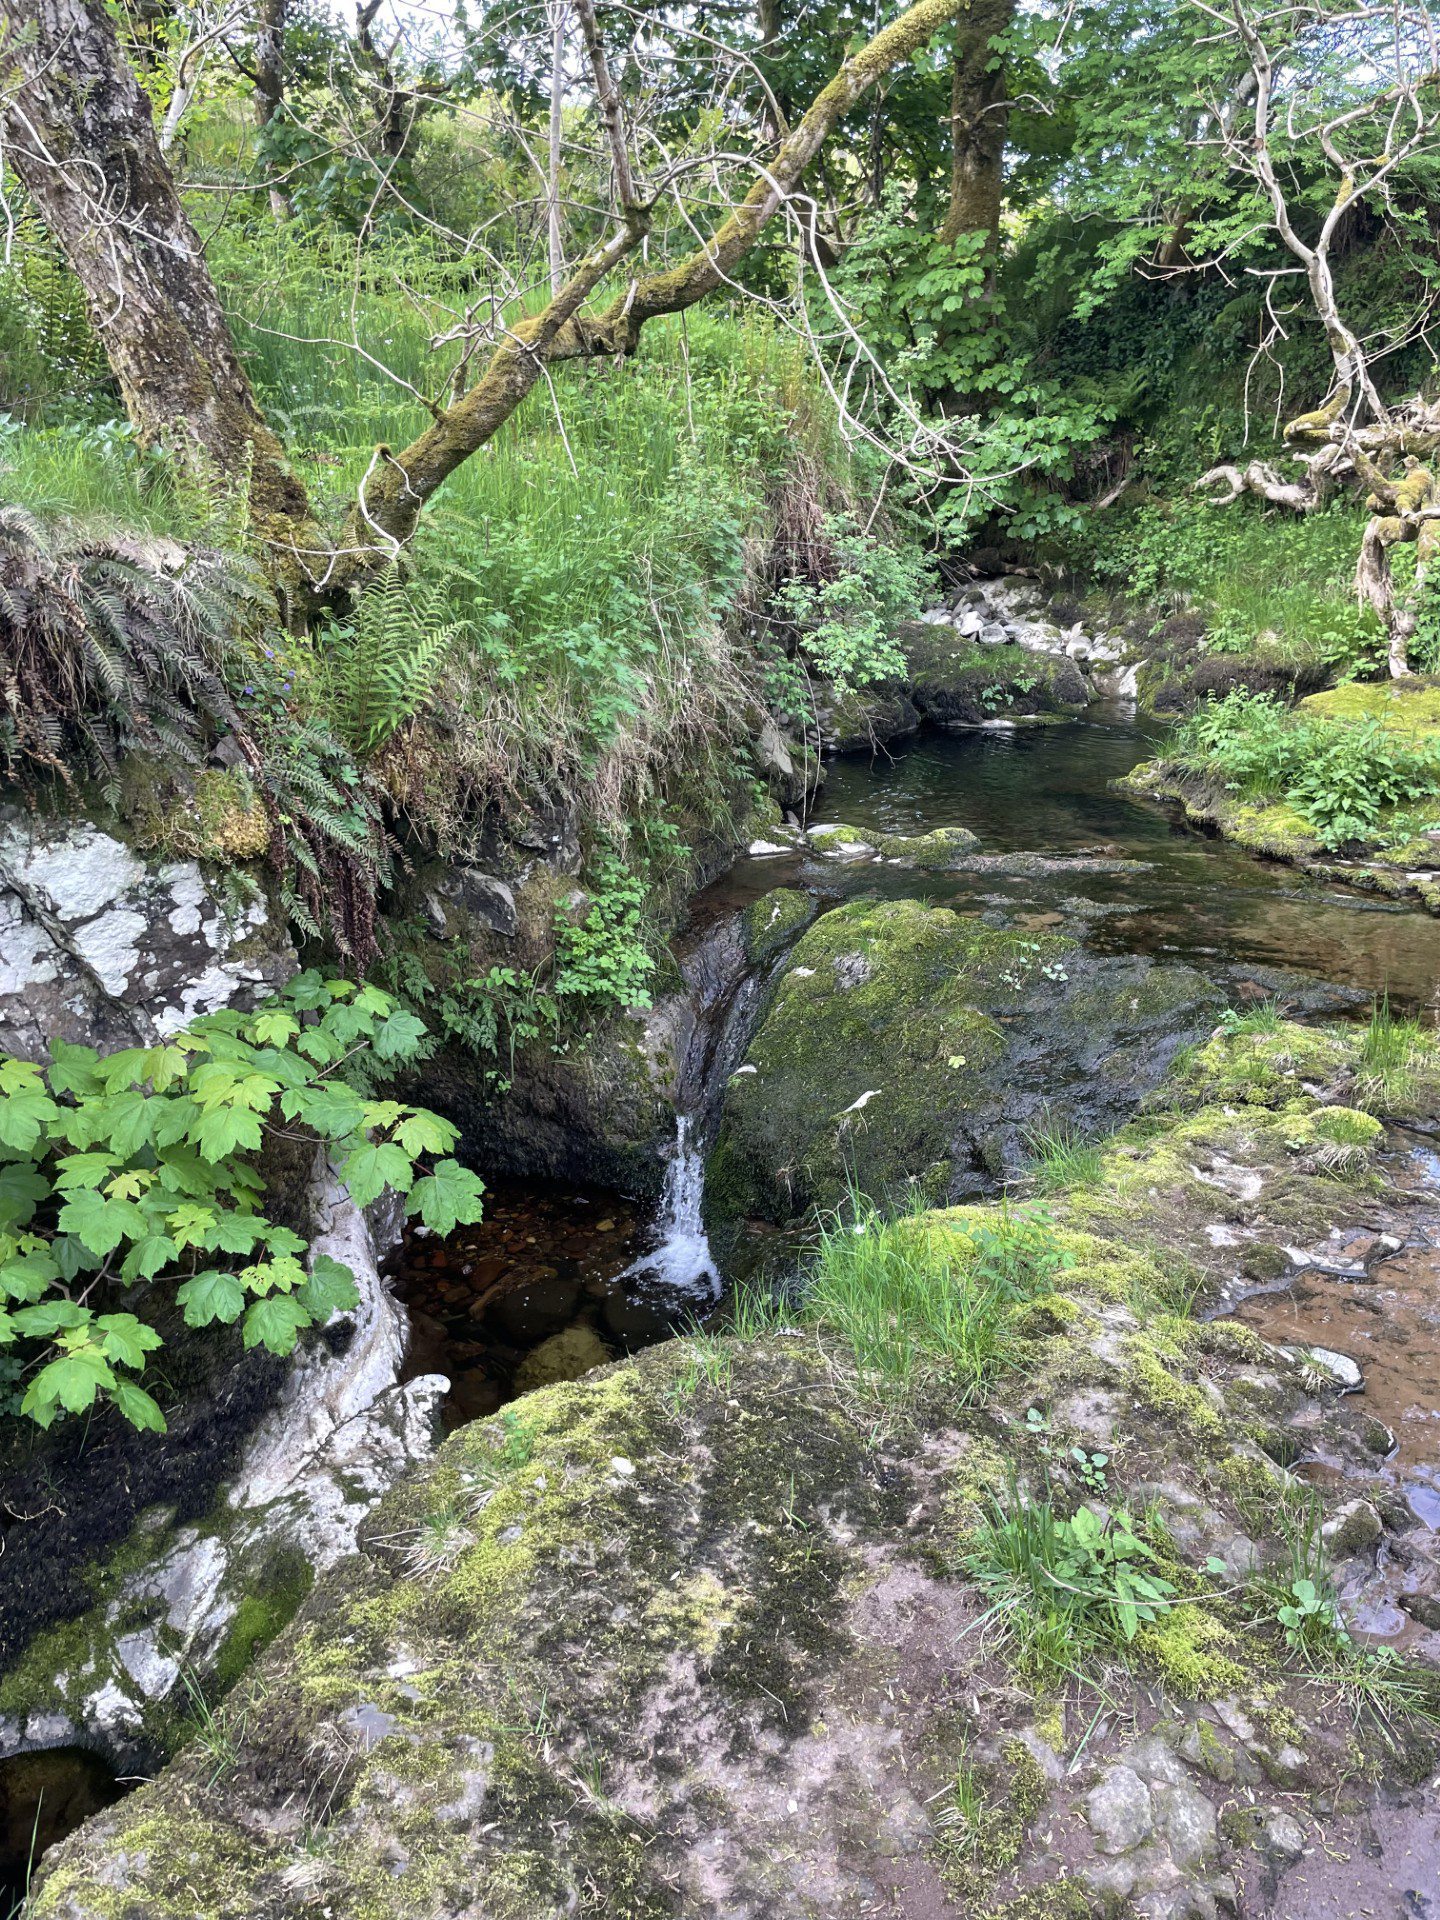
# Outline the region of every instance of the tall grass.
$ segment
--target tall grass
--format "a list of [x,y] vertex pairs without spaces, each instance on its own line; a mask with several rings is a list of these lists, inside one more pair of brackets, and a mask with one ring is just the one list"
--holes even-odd
[[929,1214],[919,1201],[906,1213],[890,1218],[862,1202],[852,1208],[853,1217],[835,1218],[823,1225],[804,1300],[805,1317],[829,1328],[851,1349],[862,1378],[881,1390],[906,1390],[927,1376],[942,1375],[964,1394],[978,1389],[1004,1362],[1012,1341],[1011,1310],[1020,1302],[1047,1288],[1065,1260],[1045,1220],[1023,1210],[998,1209],[990,1216],[965,1219]]

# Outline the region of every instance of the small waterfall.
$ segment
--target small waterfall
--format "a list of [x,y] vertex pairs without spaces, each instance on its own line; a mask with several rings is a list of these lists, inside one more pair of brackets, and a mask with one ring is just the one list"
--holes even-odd
[[643,1278],[670,1293],[711,1301],[719,1298],[721,1283],[702,1222],[701,1209],[704,1181],[703,1154],[689,1141],[690,1115],[678,1115],[675,1148],[666,1172],[656,1226],[660,1239],[655,1247],[632,1262],[619,1278]]

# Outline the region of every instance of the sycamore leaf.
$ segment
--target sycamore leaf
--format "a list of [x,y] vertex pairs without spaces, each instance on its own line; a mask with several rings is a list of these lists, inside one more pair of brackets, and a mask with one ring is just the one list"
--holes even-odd
[[413,1054],[426,1032],[425,1024],[418,1017],[406,1010],[399,1010],[389,1015],[377,1029],[372,1042],[376,1054],[384,1061],[405,1060]]
[[364,1107],[358,1095],[346,1086],[328,1083],[304,1089],[288,1090],[282,1095],[281,1110],[287,1118],[299,1118],[321,1136],[330,1139],[342,1139],[357,1131],[362,1123]]
[[363,1207],[376,1200],[388,1185],[403,1193],[409,1189],[414,1178],[414,1169],[410,1158],[397,1144],[362,1142],[347,1155],[341,1167],[341,1174],[356,1204]]
[[15,1161],[0,1166],[0,1227],[23,1226],[30,1221],[39,1202],[48,1196],[50,1185],[33,1162]]
[[45,1090],[38,1069],[25,1062],[6,1060],[0,1066],[0,1142],[21,1154],[28,1154],[38,1141],[43,1130],[60,1117],[61,1110]]
[[163,1345],[161,1334],[131,1313],[111,1313],[98,1316],[94,1324],[100,1335],[100,1347],[107,1359],[134,1368],[143,1367],[145,1354]]
[[316,1324],[324,1324],[334,1313],[349,1311],[359,1305],[360,1295],[354,1274],[349,1267],[327,1255],[321,1254],[315,1257],[310,1277],[297,1291],[296,1296],[309,1313]]
[[424,1109],[414,1109],[395,1127],[394,1138],[411,1158],[424,1154],[448,1153],[459,1136],[459,1130],[451,1123]]
[[58,1039],[51,1039],[50,1046],[52,1062],[48,1075],[52,1091],[58,1093],[73,1093],[79,1097],[98,1091],[100,1080],[97,1070],[99,1055],[94,1048],[74,1044]]
[[272,1352],[284,1356],[292,1352],[300,1329],[310,1324],[310,1317],[304,1305],[294,1296],[282,1293],[271,1295],[253,1302],[246,1312],[242,1332],[243,1343],[247,1349],[262,1345]]
[[105,1256],[112,1252],[124,1238],[142,1238],[148,1230],[149,1222],[144,1211],[131,1201],[108,1198],[90,1189],[84,1189],[70,1196],[60,1210],[57,1223],[62,1231],[79,1239],[94,1255]]
[[201,1236],[199,1243],[207,1251],[219,1251],[234,1254],[248,1254],[265,1235],[266,1222],[262,1216],[229,1211],[218,1215]]
[[269,1009],[256,1015],[252,1023],[252,1031],[257,1043],[283,1047],[300,1032],[299,1022],[291,1015],[279,1009]]
[[118,1164],[116,1156],[108,1151],[95,1150],[78,1152],[63,1156],[56,1161],[55,1187],[61,1191],[99,1187]]
[[21,1308],[12,1315],[13,1323],[19,1333],[30,1338],[51,1339],[63,1331],[72,1331],[86,1325],[92,1317],[88,1308],[66,1299],[54,1299]]
[[160,1433],[166,1432],[167,1424],[160,1408],[151,1395],[132,1381],[120,1378],[111,1390],[111,1398],[122,1416],[135,1428]]
[[206,1235],[213,1230],[217,1219],[214,1209],[205,1205],[187,1201],[176,1208],[167,1218],[166,1224],[177,1245],[182,1248],[193,1245],[203,1245]]
[[102,1353],[95,1346],[81,1346],[56,1357],[36,1374],[22,1401],[22,1412],[38,1415],[47,1409],[52,1412],[57,1403],[69,1412],[78,1413],[92,1405],[99,1391],[112,1388],[116,1383],[116,1376]]
[[183,1311],[186,1325],[193,1327],[202,1327],[217,1321],[228,1325],[237,1320],[246,1307],[244,1290],[233,1274],[215,1270],[207,1270],[192,1277],[177,1289],[176,1298]]
[[128,1251],[120,1270],[121,1278],[127,1281],[152,1278],[178,1257],[179,1250],[174,1239],[162,1232],[151,1232],[136,1241]]
[[258,1115],[243,1107],[217,1106],[203,1113],[198,1121],[189,1131],[189,1137],[205,1159],[214,1164],[222,1161],[237,1150],[258,1150],[261,1143],[261,1129]]
[[58,1264],[49,1249],[43,1247],[10,1256],[0,1267],[0,1293],[14,1300],[33,1302],[41,1298],[59,1276]]
[[431,1231],[439,1235],[449,1234],[457,1225],[477,1222],[481,1217],[484,1186],[478,1176],[451,1158],[439,1162],[430,1174],[416,1182],[410,1192],[406,1211],[417,1215]]

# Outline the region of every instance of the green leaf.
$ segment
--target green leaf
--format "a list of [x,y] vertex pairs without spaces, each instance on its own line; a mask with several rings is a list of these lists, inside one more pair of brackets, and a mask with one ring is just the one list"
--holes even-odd
[[213,1223],[201,1236],[199,1243],[207,1251],[219,1251],[235,1254],[249,1254],[265,1235],[266,1223],[263,1216],[230,1211],[216,1215]]
[[345,1085],[326,1083],[302,1090],[287,1090],[281,1097],[281,1111],[288,1118],[299,1118],[324,1138],[343,1139],[357,1131],[363,1122],[363,1103],[357,1094]]
[[137,1238],[145,1236],[149,1224],[145,1213],[135,1203],[121,1199],[108,1198],[90,1189],[84,1189],[71,1196],[60,1209],[57,1222],[61,1230],[79,1240],[93,1253],[102,1257],[112,1252],[125,1237]]
[[94,1324],[100,1335],[100,1347],[107,1359],[134,1368],[143,1367],[145,1354],[156,1350],[163,1344],[161,1334],[131,1313],[110,1313],[98,1316]]
[[283,1356],[292,1352],[300,1330],[310,1324],[310,1316],[299,1299],[289,1294],[277,1293],[253,1302],[245,1314],[242,1336],[244,1345],[247,1349],[262,1345],[270,1351]]
[[18,1332],[27,1337],[49,1339],[64,1331],[70,1331],[88,1324],[92,1316],[89,1309],[67,1299],[56,1299],[21,1308],[12,1315],[12,1323]]
[[204,1158],[213,1164],[221,1162],[238,1150],[258,1150],[261,1143],[261,1128],[258,1116],[246,1107],[218,1105],[202,1113],[198,1122],[189,1129],[188,1137],[197,1147]]
[[291,1015],[279,1009],[270,1009],[257,1014],[252,1023],[252,1031],[258,1043],[283,1047],[300,1032],[299,1022]]
[[426,1034],[425,1023],[412,1013],[402,1009],[389,1015],[377,1029],[372,1042],[376,1054],[384,1061],[396,1061],[411,1058]]
[[28,1063],[6,1060],[0,1067],[0,1142],[21,1154],[28,1154],[38,1141],[42,1132],[60,1117],[60,1108],[44,1089],[38,1070]]
[[149,1393],[130,1380],[119,1378],[110,1392],[110,1396],[122,1416],[137,1429],[162,1433],[166,1431],[167,1424],[159,1406]]
[[81,1097],[97,1092],[101,1083],[97,1069],[99,1056],[94,1048],[73,1044],[60,1039],[52,1039],[49,1044],[52,1062],[48,1075],[50,1086],[55,1093],[71,1093]]
[[53,1254],[45,1247],[11,1256],[0,1267],[0,1293],[14,1300],[33,1302],[39,1300],[59,1277],[59,1268]]
[[34,1378],[22,1401],[22,1411],[38,1416],[48,1409],[52,1415],[56,1403],[71,1413],[81,1412],[91,1406],[100,1390],[114,1388],[116,1377],[108,1362],[98,1348],[86,1344],[54,1358]]
[[50,1193],[50,1184],[32,1162],[17,1161],[0,1165],[0,1227],[24,1226],[33,1218],[37,1204]]
[[152,1278],[178,1257],[179,1250],[174,1240],[164,1232],[151,1232],[136,1241],[128,1251],[120,1270],[122,1279],[127,1281]]
[[315,1257],[310,1277],[297,1291],[296,1296],[317,1324],[325,1324],[334,1313],[352,1310],[359,1304],[360,1296],[354,1274],[349,1267],[327,1255],[321,1254]]
[[426,1109],[413,1109],[394,1129],[394,1138],[407,1154],[414,1158],[424,1154],[448,1153],[459,1136],[459,1128]]
[[407,1212],[418,1216],[431,1231],[439,1235],[449,1234],[457,1225],[473,1223],[481,1218],[484,1186],[478,1176],[451,1158],[438,1163],[431,1174],[416,1182],[409,1194]]
[[370,1204],[389,1186],[400,1192],[408,1191],[415,1177],[411,1158],[397,1144],[364,1142],[349,1152],[342,1165],[341,1173],[353,1200],[362,1207]]
[[176,1299],[183,1311],[186,1325],[201,1328],[216,1321],[229,1325],[238,1320],[245,1308],[245,1293],[235,1275],[217,1270],[207,1270],[194,1276],[177,1289]]

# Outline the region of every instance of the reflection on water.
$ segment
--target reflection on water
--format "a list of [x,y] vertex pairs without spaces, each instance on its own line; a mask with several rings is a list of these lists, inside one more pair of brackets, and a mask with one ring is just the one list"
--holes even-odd
[[0,1920],[8,1920],[23,1904],[32,1872],[43,1853],[93,1814],[114,1803],[124,1790],[104,1761],[94,1753],[76,1746],[19,1755],[0,1762]]
[[931,875],[886,864],[839,868],[827,860],[751,860],[721,884],[728,899],[745,898],[785,882],[922,897],[971,913],[997,908],[1035,924],[1063,926],[1100,951],[1172,955],[1183,959],[1296,970],[1368,995],[1388,989],[1397,1006],[1434,1012],[1440,1004],[1440,927],[1427,913],[1328,885],[1183,828],[1165,808],[1110,791],[1110,783],[1156,752],[1160,733],[1121,711],[1092,710],[1086,719],[1054,726],[923,734],[885,754],[834,761],[814,819],[912,835],[943,826],[966,826],[978,836],[980,854],[1115,855],[1147,863],[1144,870],[1105,874],[1084,869],[1010,875],[993,871]]

